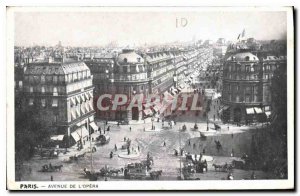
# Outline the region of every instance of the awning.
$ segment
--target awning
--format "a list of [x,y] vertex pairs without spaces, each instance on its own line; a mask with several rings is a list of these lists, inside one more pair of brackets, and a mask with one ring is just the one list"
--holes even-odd
[[80,136],[78,135],[77,131],[75,131],[71,133],[71,135],[75,141],[76,142],[78,142],[80,140]]
[[151,115],[152,115],[152,113],[151,109],[147,109],[143,110],[143,111],[146,116]]
[[246,114],[254,114],[254,109],[252,108],[246,108]]
[[263,113],[261,108],[255,107],[254,108],[254,109],[257,115],[258,114],[259,114]]
[[71,100],[71,106],[77,105],[76,104],[75,98],[73,98],[73,97],[69,100]]
[[78,104],[82,103],[80,101],[80,97],[78,96],[76,96],[77,105]]
[[53,99],[52,106],[53,107],[58,107],[58,100],[57,99]]
[[89,96],[88,93],[84,93],[85,99],[88,100],[89,100]]
[[85,98],[84,94],[82,94],[80,95],[82,102],[85,102]]
[[84,115],[85,111],[85,105],[83,103],[81,106],[81,111]]
[[85,126],[83,126],[82,125],[81,130],[80,129],[77,131],[81,131],[80,132],[80,136],[82,133],[82,138],[89,136],[89,132]]
[[85,106],[86,113],[90,111],[89,108],[89,104],[87,103],[83,106]]
[[71,111],[71,115],[72,119],[76,119],[76,115],[75,110],[72,109]]
[[271,113],[271,111],[266,111],[265,113],[268,119],[269,117],[270,119]]
[[270,111],[270,106],[266,106],[264,107],[265,111]]
[[89,105],[91,111],[94,110],[93,105],[93,101],[92,103],[90,100]]
[[163,93],[165,99],[170,100],[174,99],[174,98],[171,94],[166,91]]
[[229,109],[230,106],[223,106],[219,111],[219,113],[221,113],[226,110]]
[[96,131],[98,130],[98,126],[94,123],[96,122],[91,122],[90,125],[93,130]]
[[151,104],[153,103],[147,102],[144,104],[144,108],[147,109],[151,107],[153,105]]
[[63,141],[64,137],[64,135],[54,135],[50,137],[51,140],[56,141]]
[[90,98],[94,97],[93,96],[93,94],[91,90],[89,93],[88,91],[89,97]]
[[78,107],[77,106],[76,111],[77,116],[78,116],[82,115],[80,113],[80,108]]

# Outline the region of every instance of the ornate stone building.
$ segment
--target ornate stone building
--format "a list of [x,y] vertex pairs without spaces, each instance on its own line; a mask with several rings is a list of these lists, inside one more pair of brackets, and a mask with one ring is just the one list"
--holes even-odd
[[93,94],[92,76],[89,69],[84,62],[73,61],[67,61],[66,59],[62,58],[60,62],[53,62],[50,57],[49,62],[39,62],[28,64],[24,72],[23,91],[23,110],[28,111],[34,111],[36,120],[43,122],[48,122],[46,126],[53,132],[51,139],[62,146],[69,146],[81,141],[88,140],[90,134],[94,132],[98,129],[94,121]]
[[278,57],[259,54],[259,57],[247,51],[237,51],[237,53],[231,55],[225,60],[223,71],[223,83],[222,102],[224,105],[220,112],[224,121],[229,121],[239,123],[247,123],[255,121],[266,121],[271,113],[271,93],[270,89],[271,85],[271,79],[275,70],[280,66],[286,66],[286,59],[282,56]]

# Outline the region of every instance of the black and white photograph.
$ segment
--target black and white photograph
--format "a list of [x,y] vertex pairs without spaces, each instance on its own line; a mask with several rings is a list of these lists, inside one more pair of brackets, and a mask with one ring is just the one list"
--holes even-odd
[[9,190],[197,190],[294,189],[294,32],[293,7],[116,7],[7,7],[7,98],[7,186]]

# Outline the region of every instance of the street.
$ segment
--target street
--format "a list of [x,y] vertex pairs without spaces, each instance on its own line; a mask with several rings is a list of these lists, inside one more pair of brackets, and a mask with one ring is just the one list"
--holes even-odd
[[[248,127],[242,127],[230,126],[230,131],[226,125],[221,126],[221,131],[214,136],[208,137],[204,140],[199,138],[199,132],[192,131],[195,122],[177,122],[175,126],[171,129],[154,132],[144,132],[144,127],[151,127],[151,123],[138,125],[111,125],[111,130],[109,133],[111,140],[109,143],[103,146],[97,147],[97,151],[93,155],[93,169],[96,171],[107,165],[111,168],[119,168],[123,167],[127,164],[145,160],[148,152],[153,156],[154,162],[153,170],[163,170],[160,180],[175,180],[179,174],[180,163],[179,156],[174,156],[174,149],[179,150],[179,141],[186,152],[200,154],[205,147],[205,155],[213,156],[213,161],[208,163],[208,173],[199,174],[200,179],[206,180],[213,179],[222,179],[227,177],[227,172],[222,172],[214,171],[212,164],[230,163],[234,157],[230,157],[233,148],[234,150],[234,156],[240,157],[244,152],[247,153],[250,151],[250,146],[251,136],[257,131]],[[84,175],[83,168],[91,169],[91,156],[89,152],[85,157],[77,162],[71,163],[64,163],[69,154],[59,156],[57,159],[42,159],[38,156],[23,164],[31,167],[32,172],[23,172],[22,180],[40,180],[49,181],[52,175],[54,180],[88,180]],[[140,148],[140,152],[138,157],[130,158],[120,158],[117,154],[121,152],[121,146],[124,142],[124,137],[129,138],[132,142],[132,147],[135,149]],[[58,165],[63,164],[62,172],[39,172],[42,166],[42,165],[51,163],[53,165]],[[249,179],[252,171],[240,170],[234,169],[233,173],[236,179]],[[254,171],[258,179],[265,179],[270,177],[268,174],[260,171]],[[222,149],[219,153],[215,146],[214,140],[219,140],[222,144]],[[198,124],[200,130],[206,130],[206,123],[202,122]],[[184,124],[187,126],[187,131],[183,132],[178,131]],[[162,122],[154,122],[156,127],[162,127]],[[111,151],[115,153],[112,159],[109,157]],[[114,146],[117,145],[118,150],[115,152]],[[185,117],[193,119],[193,115]],[[133,128],[130,132],[130,126]],[[192,145],[189,145],[188,139]],[[195,142],[195,148],[192,146]]]

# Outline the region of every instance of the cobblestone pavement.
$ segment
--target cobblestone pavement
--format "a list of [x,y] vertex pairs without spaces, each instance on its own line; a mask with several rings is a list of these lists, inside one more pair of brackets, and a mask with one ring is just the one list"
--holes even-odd
[[[244,152],[249,152],[251,135],[258,131],[253,127],[240,127],[229,125],[230,129],[228,131],[228,125],[221,125],[221,131],[215,135],[207,137],[205,141],[199,138],[199,132],[192,131],[195,122],[192,118],[196,118],[194,114],[185,114],[189,122],[184,122],[178,121],[173,128],[156,132],[145,132],[144,128],[151,128],[151,123],[135,125],[111,125],[111,130],[109,134],[111,138],[110,142],[106,145],[97,147],[97,151],[93,155],[93,167],[96,171],[107,165],[113,168],[120,168],[129,163],[145,160],[148,152],[153,156],[154,160],[153,170],[162,170],[163,174],[160,180],[175,180],[179,174],[180,159],[174,155],[174,149],[179,150],[180,141],[186,152],[195,153],[199,154],[205,148],[205,154],[213,156],[214,160],[208,163],[208,172],[203,174],[199,174],[197,178],[204,179],[221,179],[226,177],[228,173],[222,172],[216,172],[212,167],[212,163],[220,163],[231,162],[232,158],[230,155],[234,148],[234,156],[240,156]],[[49,181],[52,175],[54,180],[71,180],[69,181],[87,180],[83,174],[83,168],[91,168],[91,153],[87,153],[84,158],[75,163],[65,163],[64,160],[68,158],[69,154],[60,156],[56,159],[42,159],[38,156],[23,164],[33,171],[24,170],[21,180],[34,180]],[[132,139],[132,145],[134,149],[140,148],[140,152],[138,157],[128,158],[119,158],[117,154],[121,151],[121,147],[124,142],[124,137]],[[43,173],[38,171],[45,164],[50,164],[55,165],[59,165],[63,164],[62,172]],[[250,178],[252,171],[240,170],[233,170],[235,179],[243,179]],[[257,178],[263,179],[272,177],[270,175],[260,171],[256,171]],[[223,148],[219,153],[216,149],[214,140],[219,140]],[[198,122],[199,130],[206,130],[206,121]],[[184,123],[187,127],[187,131],[183,132],[178,132]],[[158,129],[162,127],[162,122],[153,122]],[[113,158],[109,157],[110,151],[114,152]],[[114,150],[115,145],[117,145],[118,151]],[[213,123],[208,125],[213,127]],[[112,180],[120,180],[118,179],[109,179]],[[163,145],[165,141],[166,146]],[[130,132],[130,126],[132,129]]]

